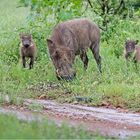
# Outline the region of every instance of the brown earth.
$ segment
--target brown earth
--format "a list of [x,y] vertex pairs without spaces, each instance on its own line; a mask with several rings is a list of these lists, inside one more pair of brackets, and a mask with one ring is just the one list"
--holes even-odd
[[[8,113],[12,112],[17,115],[19,119],[29,120],[38,119],[42,119],[42,117],[46,117],[50,119],[51,120],[55,121],[56,124],[61,125],[63,121],[64,122],[65,122],[70,126],[75,126],[73,127],[79,126],[84,128],[85,130],[96,133],[106,136],[118,138],[125,138],[133,136],[135,136],[140,133],[140,114],[136,113],[126,112],[113,109],[109,109],[101,107],[91,107],[79,105],[68,104],[64,103],[65,104],[58,103],[54,101],[46,100],[36,100],[28,99],[24,101],[24,107],[10,106],[6,106],[2,108],[0,108],[0,113]],[[40,113],[35,114],[27,108],[32,105],[38,105],[42,106],[43,109],[38,112]]]

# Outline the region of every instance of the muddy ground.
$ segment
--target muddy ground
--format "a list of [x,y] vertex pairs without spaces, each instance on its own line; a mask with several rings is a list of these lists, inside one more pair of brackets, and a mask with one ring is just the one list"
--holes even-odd
[[[140,132],[140,114],[136,113],[126,112],[122,110],[109,109],[101,107],[91,107],[79,105],[68,104],[64,103],[65,104],[57,103],[56,101],[48,100],[40,100],[28,99],[23,102],[23,106],[5,106],[1,108],[0,109],[0,113],[14,113],[19,119],[30,120],[38,119],[40,120],[44,117],[46,117],[54,121],[57,125],[61,125],[64,122],[68,124],[69,126],[73,126],[75,127],[80,125],[81,126],[86,130],[92,132],[100,134],[104,136],[107,136],[115,138],[126,138],[138,135]],[[34,108],[34,110],[32,107],[32,111],[28,109],[33,105],[40,106],[41,109],[38,111]],[[32,112],[37,112],[36,115]]]

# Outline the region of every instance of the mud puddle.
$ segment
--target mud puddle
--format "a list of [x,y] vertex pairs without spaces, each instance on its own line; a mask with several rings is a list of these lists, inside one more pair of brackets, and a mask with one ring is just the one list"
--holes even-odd
[[[140,114],[127,113],[123,112],[119,112],[118,110],[102,108],[94,107],[89,107],[85,106],[68,104],[64,104],[58,103],[54,101],[44,100],[36,100],[28,99],[24,101],[24,106],[28,107],[27,108],[33,104],[39,105],[43,108],[39,113],[39,115],[34,115],[31,111],[27,110],[25,111],[18,109],[10,109],[10,107],[6,108],[12,112],[12,110],[18,112],[16,113],[14,112],[19,119],[23,118],[26,120],[32,120],[37,119],[41,121],[42,117],[46,117],[53,121],[57,124],[61,126],[62,122],[65,122],[71,126],[79,126],[79,125],[86,130],[106,136],[118,138],[122,138],[120,139],[131,137],[140,134]],[[0,108],[0,113],[5,113],[7,109]]]

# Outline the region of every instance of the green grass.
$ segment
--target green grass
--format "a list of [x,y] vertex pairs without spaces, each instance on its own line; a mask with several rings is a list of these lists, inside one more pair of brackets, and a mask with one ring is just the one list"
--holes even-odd
[[75,129],[77,128],[67,127],[67,125],[66,124],[62,124],[62,126],[58,127],[57,125],[50,121],[46,119],[42,121],[32,121],[28,122],[20,120],[19,120],[14,116],[0,115],[0,139],[94,139],[98,140],[105,139],[99,136],[96,136],[92,134],[88,133],[83,130],[79,128]]
[[[129,19],[116,23],[114,31],[110,31],[108,35],[110,37],[108,43],[102,39],[106,36],[103,34],[101,42],[101,51],[103,72],[101,76],[98,72],[97,67],[93,57],[90,51],[88,52],[89,62],[89,66],[86,72],[83,69],[82,63],[78,57],[76,58],[75,63],[75,67],[77,71],[77,78],[73,81],[68,83],[63,81],[58,81],[55,76],[55,72],[47,50],[46,43],[46,36],[49,37],[52,29],[52,24],[47,28],[45,23],[41,25],[35,19],[34,24],[35,26],[31,25],[26,18],[30,11],[26,8],[16,8],[17,4],[16,0],[11,1],[7,0],[0,0],[0,7],[2,10],[0,14],[0,19],[2,19],[0,23],[0,83],[0,93],[10,95],[11,99],[11,103],[17,103],[16,97],[29,98],[37,98],[41,96],[46,99],[55,99],[61,102],[76,102],[77,104],[76,97],[79,96],[93,99],[89,102],[85,103],[93,106],[108,105],[113,105],[113,106],[131,109],[136,111],[140,111],[140,104],[139,106],[140,98],[140,94],[139,90],[140,84],[140,75],[139,71],[136,71],[132,63],[128,66],[126,66],[125,61],[122,55],[124,42],[128,38],[136,39],[140,40],[139,36],[140,28],[140,22],[137,20],[132,21]],[[32,32],[34,38],[37,44],[38,52],[38,58],[35,64],[34,69],[30,70],[22,68],[21,63],[19,56],[19,32]],[[46,89],[47,85],[51,82],[52,83],[59,84],[59,88],[51,89]],[[39,87],[43,83],[44,85],[43,90]],[[71,91],[70,93],[66,94],[65,90]],[[1,101],[3,104],[3,100],[1,97]],[[78,102],[82,104],[86,102],[84,102]]]

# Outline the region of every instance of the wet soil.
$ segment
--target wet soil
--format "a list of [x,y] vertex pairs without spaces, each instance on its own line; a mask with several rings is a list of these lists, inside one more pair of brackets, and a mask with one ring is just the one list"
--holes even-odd
[[[140,133],[140,114],[136,113],[125,112],[113,109],[109,109],[101,107],[91,107],[79,105],[67,104],[66,103],[62,104],[51,100],[36,100],[28,99],[24,101],[24,108],[8,106],[9,107],[0,108],[0,113],[5,113],[10,111],[15,111],[14,114],[16,114],[19,119],[32,120],[37,119],[41,119],[42,117],[46,117],[50,119],[51,120],[55,121],[55,123],[59,125],[63,122],[65,122],[71,126],[79,126],[79,125],[86,130],[106,136],[118,138],[125,138],[133,136],[135,136]],[[32,105],[33,104],[34,104],[42,106],[42,110],[40,111],[39,115],[35,114],[28,110],[28,107]]]

